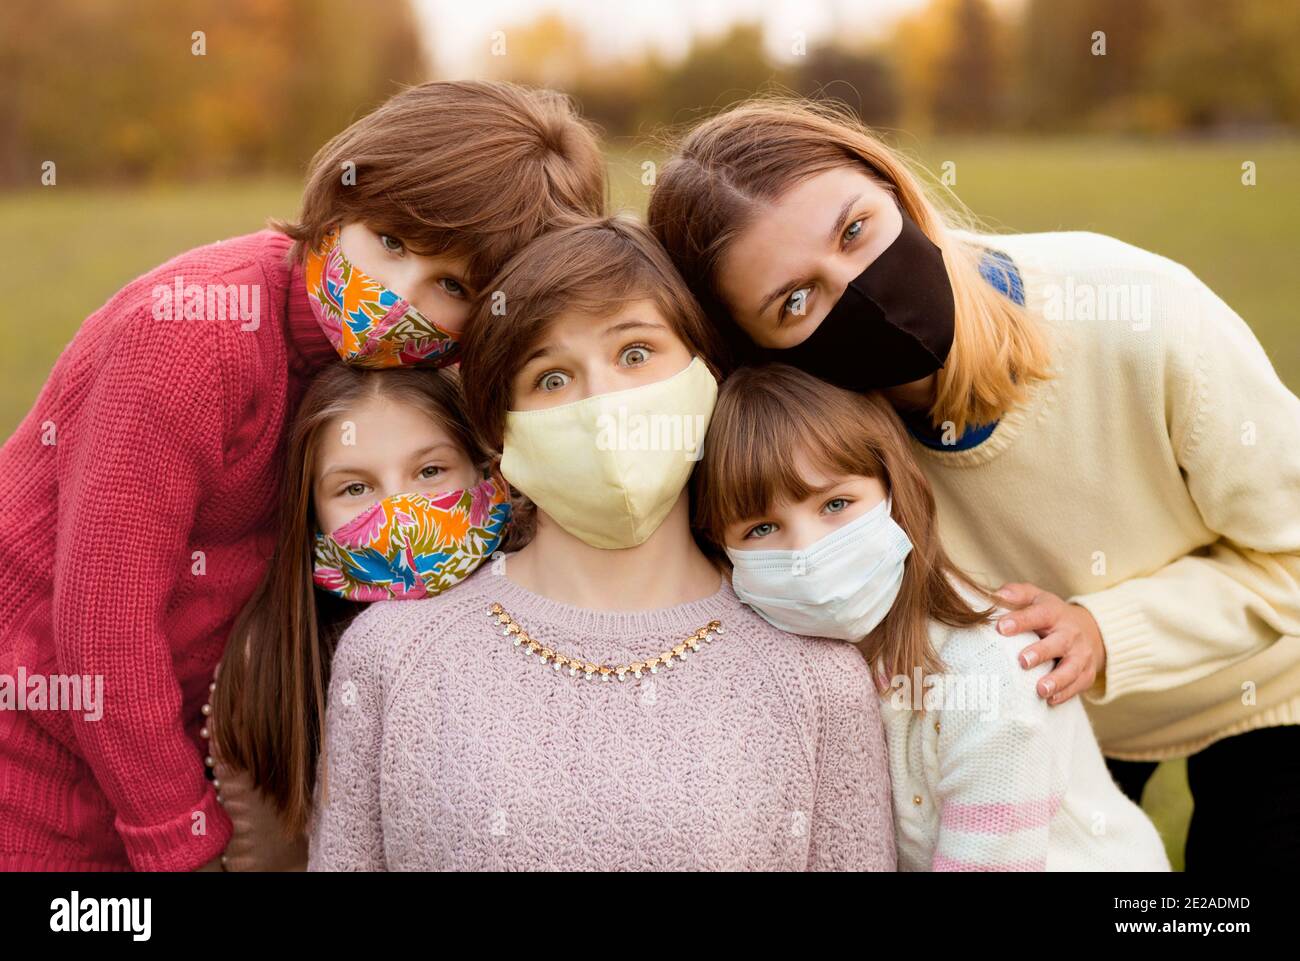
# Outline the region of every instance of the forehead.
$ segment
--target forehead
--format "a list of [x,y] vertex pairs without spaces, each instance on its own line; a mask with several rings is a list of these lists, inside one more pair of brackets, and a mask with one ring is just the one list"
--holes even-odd
[[594,308],[573,307],[564,310],[551,319],[539,330],[534,343],[526,353],[532,355],[535,351],[571,347],[623,334],[635,335],[638,330],[647,334],[652,333],[651,327],[663,328],[657,332],[681,340],[678,331],[654,300],[645,297],[627,302]]
[[810,262],[831,247],[830,233],[844,204],[858,196],[867,202],[889,194],[860,166],[841,166],[815,174],[796,183],[772,201],[759,204],[752,219],[729,245],[720,263],[720,286],[730,302],[743,301],[744,293],[759,297],[762,292],[749,289],[761,278],[765,283],[776,283],[809,268]]

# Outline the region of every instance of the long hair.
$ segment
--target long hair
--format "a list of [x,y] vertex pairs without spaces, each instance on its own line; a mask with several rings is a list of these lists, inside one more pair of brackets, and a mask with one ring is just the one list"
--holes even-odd
[[217,680],[211,725],[214,748],[228,764],[248,771],[254,784],[275,804],[287,831],[303,831],[307,825],[320,750],[331,660],[338,638],[362,606],[315,588],[312,579],[316,519],[312,494],[322,431],[368,397],[380,395],[409,402],[437,420],[477,466],[487,466],[489,459],[465,420],[458,373],[451,369],[367,369],[338,364],[327,367],[308,388],[289,430],[280,492],[277,544],[267,574],[235,623]]
[[939,373],[936,398],[929,414],[937,426],[951,420],[959,433],[969,423],[984,423],[997,419],[1022,400],[1028,387],[1049,376],[1049,353],[1044,335],[1028,312],[988,284],[980,274],[981,247],[955,234],[957,215],[942,213],[900,155],[875,136],[842,104],[779,98],[752,99],[699,124],[687,133],[659,174],[649,202],[647,221],[730,346],[732,365],[744,356],[741,346],[747,338],[731,318],[718,290],[717,274],[723,255],[764,203],[770,203],[800,181],[830,169],[857,165],[893,194],[903,210],[942,251],[955,301],[957,327],[948,361]]
[[700,536],[715,545],[714,557],[720,556],[726,529],[733,524],[761,516],[780,500],[798,503],[814,493],[794,465],[801,452],[809,463],[829,473],[877,478],[892,496],[892,517],[912,541],[899,594],[883,621],[857,645],[870,665],[882,667],[886,678],[909,674],[918,666],[928,675],[943,670],[928,636],[931,619],[953,626],[969,626],[986,621],[992,608],[974,609],[959,591],[958,584],[985,600],[989,596],[951,562],[938,539],[934,494],[910,451],[904,428],[889,403],[877,393],[860,394],[837,388],[787,364],[738,368],[722,385],[694,480],[695,525]]

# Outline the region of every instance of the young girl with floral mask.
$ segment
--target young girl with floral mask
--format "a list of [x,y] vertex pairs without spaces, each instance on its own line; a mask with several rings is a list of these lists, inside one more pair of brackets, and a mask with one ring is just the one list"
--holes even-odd
[[841,390],[785,364],[737,370],[720,391],[694,488],[697,529],[731,561],[734,592],[772,624],[789,632],[855,642],[878,675],[891,771],[898,863],[900,870],[1168,870],[1161,839],[1142,811],[1113,784],[1079,700],[1051,707],[1037,696],[1034,684],[1046,665],[1025,673],[1015,661],[1023,637],[1002,637],[995,628],[988,596],[951,563],[937,540],[934,497],[909,451],[903,428],[883,397]]
[[230,869],[283,869],[305,865],[304,830],[321,742],[321,723],[332,653],[337,639],[366,601],[421,599],[441,593],[467,577],[501,544],[510,516],[509,490],[465,422],[459,375],[453,370],[375,370],[340,365],[329,368],[311,384],[291,429],[278,544],[270,572],[236,624],[229,650],[245,656],[226,656],[216,687],[209,725],[220,798],[236,827],[224,861]]

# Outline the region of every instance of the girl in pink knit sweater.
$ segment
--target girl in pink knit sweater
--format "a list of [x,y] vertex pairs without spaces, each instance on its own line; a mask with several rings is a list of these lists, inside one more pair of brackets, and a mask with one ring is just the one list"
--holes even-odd
[[221,862],[230,870],[287,870],[305,866],[305,828],[316,769],[330,660],[339,636],[366,602],[388,599],[417,600],[442,593],[465,579],[504,541],[510,513],[509,491],[465,421],[459,374],[453,369],[368,369],[337,364],[319,375],[309,388],[291,426],[281,495],[278,543],[267,575],[236,623],[227,656],[216,684],[207,728],[219,799],[234,823],[234,833]]
[[188,251],[127,285],[86,321],[61,356],[31,411],[0,451],[0,566],[8,586],[0,597],[0,676],[76,689],[103,687],[97,709],[0,710],[0,870],[216,870],[232,828],[204,772],[200,709],[235,619],[263,577],[271,549],[286,428],[310,378],[330,362],[385,366],[453,362],[472,298],[513,251],[565,216],[599,214],[605,201],[604,161],[592,132],[562,96],[491,82],[435,82],[407,88],[331,140],[314,158],[297,222]]
[[696,520],[700,530],[733,564],[732,581],[736,594],[775,626],[797,633],[856,642],[867,662],[877,666],[889,752],[899,868],[924,871],[1169,870],[1164,849],[1154,826],[1112,781],[1082,706],[1076,698],[1054,707],[1037,697],[1034,686],[1047,664],[1025,673],[1015,659],[1024,636],[1003,637],[994,627],[990,598],[949,561],[938,539],[933,495],[910,451],[901,422],[881,395],[844,391],[786,364],[741,368],[723,384],[696,483]]
[[331,678],[324,753],[311,833],[309,869],[720,870],[894,869],[894,843],[880,711],[865,664],[852,646],[799,638],[770,626],[741,603],[690,534],[688,480],[717,395],[712,346],[702,315],[664,254],[642,226],[612,219],[560,229],[537,239],[507,265],[467,329],[463,372],[469,419],[490,446],[502,448],[501,473],[531,502],[534,534],[525,547],[483,567],[456,589],[418,604],[374,603],[353,622],[338,646]]

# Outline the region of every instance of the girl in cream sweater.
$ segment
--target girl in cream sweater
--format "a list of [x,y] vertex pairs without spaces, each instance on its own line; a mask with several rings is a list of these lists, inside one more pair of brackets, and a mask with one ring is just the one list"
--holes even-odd
[[1002,637],[994,627],[987,597],[950,563],[936,539],[934,499],[910,452],[902,426],[883,398],[840,390],[785,364],[741,369],[724,382],[696,478],[697,521],[706,539],[723,550],[732,563],[735,594],[784,631],[854,641],[877,671],[889,755],[898,864],[903,871],[1169,870],[1164,848],[1153,825],[1113,782],[1078,699],[1053,708],[1035,694],[1044,665],[1025,673],[1015,658],[1026,637]]
[[962,232],[897,152],[835,106],[759,99],[710,118],[689,132],[658,176],[648,211],[652,226],[732,347],[733,361],[776,359],[855,392],[878,389],[903,417],[938,504],[943,542],[953,559],[1011,609],[998,620],[1003,635],[1038,634],[1019,654],[1023,671],[1051,662],[1036,691],[1053,707],[1080,695],[1115,776],[1135,800],[1158,760],[1185,757],[1194,808],[1185,851],[1188,870],[1278,870],[1300,857],[1300,528],[1300,400],[1281,382],[1246,322],[1185,267],[1107,236],[1073,232],[990,237]]

